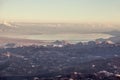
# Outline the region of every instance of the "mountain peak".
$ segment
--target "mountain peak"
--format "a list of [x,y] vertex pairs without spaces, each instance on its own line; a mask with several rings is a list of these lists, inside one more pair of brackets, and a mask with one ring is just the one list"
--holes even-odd
[[5,21],[4,21],[0,23],[1,24],[5,26],[6,27],[12,28],[16,28],[17,27],[9,22]]

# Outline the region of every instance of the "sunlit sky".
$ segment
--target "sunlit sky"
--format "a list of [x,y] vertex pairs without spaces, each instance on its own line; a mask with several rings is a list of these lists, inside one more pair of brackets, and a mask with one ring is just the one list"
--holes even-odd
[[120,23],[120,0],[0,0],[0,20],[17,21],[24,22],[64,22],[71,23],[88,22],[105,22],[116,23]]

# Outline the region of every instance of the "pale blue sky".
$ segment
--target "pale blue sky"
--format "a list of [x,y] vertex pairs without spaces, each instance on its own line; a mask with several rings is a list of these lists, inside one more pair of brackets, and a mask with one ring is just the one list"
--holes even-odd
[[120,23],[120,0],[0,0],[0,19],[3,20],[21,21],[34,22],[71,22],[75,23],[84,22],[107,22],[116,23]]

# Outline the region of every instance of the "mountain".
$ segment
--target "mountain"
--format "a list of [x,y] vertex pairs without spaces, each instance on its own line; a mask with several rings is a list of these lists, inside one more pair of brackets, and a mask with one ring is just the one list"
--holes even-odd
[[0,25],[0,35],[6,35],[10,34],[15,33],[15,31],[17,27],[16,28],[15,24],[7,22],[1,22]]
[[[90,46],[91,42],[90,43],[89,45],[84,45],[78,44],[67,46],[66,45],[62,47],[43,46],[25,46],[13,48],[2,48],[0,49],[0,53],[1,57],[3,55],[2,59],[4,59],[8,58],[8,55],[5,54],[9,53],[9,57],[10,63],[11,65],[6,69],[1,72],[2,75],[8,75],[8,73],[9,71],[9,75],[15,76],[16,75],[22,75],[26,76],[37,75],[43,75],[49,73],[56,73],[64,71],[67,72],[78,70],[78,71],[83,72],[92,71],[91,65],[96,68],[95,71],[98,71],[106,68],[108,66],[104,67],[105,66],[107,62],[106,61],[107,59],[115,57],[117,59],[120,55],[120,45],[117,45],[117,46],[114,44],[94,45]],[[113,65],[118,65],[116,64],[111,64]],[[110,61],[114,63],[116,62]],[[75,67],[79,66],[78,67],[78,68]],[[115,61],[117,61],[116,59]],[[117,66],[113,66],[115,67]],[[93,45],[93,42],[92,43]],[[118,60],[119,62],[119,59]],[[103,63],[104,62],[106,63]]]
[[103,39],[103,38],[96,39],[97,42],[105,42],[110,41],[114,43],[120,43],[120,36],[113,36],[115,37],[111,37],[107,39]]
[[110,40],[116,43],[120,43],[120,36],[114,36],[116,37],[111,37],[107,40]]
[[11,28],[3,24],[0,24],[0,32],[4,32],[10,30]]
[[12,38],[0,37],[0,47],[3,47],[9,44],[16,44],[16,46],[23,46],[36,45],[43,45],[51,43],[48,41],[36,40],[22,39],[16,38]]
[[105,34],[109,34],[115,36],[120,36],[120,31],[118,30],[112,30],[114,31],[104,32]]
[[29,34],[33,33],[37,33],[38,35],[38,33],[42,34],[40,33],[47,34],[88,34],[99,33],[97,34],[101,33],[100,34],[104,32],[112,31],[113,30],[117,30],[115,29],[119,30],[119,27],[115,27],[115,25],[109,24],[96,24],[92,23],[94,24],[90,23],[92,24],[86,23],[87,24],[83,23],[78,24],[76,23],[77,24],[67,23],[24,23],[10,22],[12,23],[8,22],[5,22],[1,23],[8,27],[13,28],[17,28],[15,27],[19,28],[15,30],[17,30],[17,33],[27,33],[27,34],[31,33]]
[[9,22],[3,21],[5,22],[1,23],[7,27],[14,28],[16,28],[15,24],[13,24]]
[[79,64],[79,66],[72,67],[65,70],[64,71],[68,72],[66,73],[71,72],[75,72],[75,71],[83,73],[96,73],[100,71],[104,71],[102,70],[107,71],[113,73],[120,73],[120,65],[119,60],[120,62],[120,57],[116,57],[112,58],[102,59],[95,60],[88,62]]
[[3,21],[5,22],[0,22],[0,27],[12,28],[16,28],[16,25],[14,23]]
[[9,60],[5,60],[7,61],[3,61],[1,62],[0,60],[0,71],[1,71],[9,67],[10,63],[9,64]]

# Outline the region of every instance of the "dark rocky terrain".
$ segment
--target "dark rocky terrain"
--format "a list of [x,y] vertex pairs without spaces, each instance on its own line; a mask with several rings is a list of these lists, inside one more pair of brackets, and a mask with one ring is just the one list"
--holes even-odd
[[[106,74],[108,74],[113,78],[119,75],[120,73],[120,44],[112,44],[105,42],[99,44],[95,43],[97,42],[91,41],[86,44],[81,43],[73,44],[68,44],[60,46],[60,43],[56,45],[55,44],[51,45],[43,46],[34,46],[36,45],[30,46],[26,46],[11,48],[1,48],[0,51],[0,74],[2,78],[1,79],[9,77],[11,77],[11,80],[13,80],[13,78],[21,77],[23,76],[23,78],[27,77],[28,80],[32,79],[37,76],[37,77],[41,79],[44,78],[52,78],[55,80],[56,80],[56,76],[61,76],[61,78],[67,78],[64,76],[69,75],[68,79],[72,77],[70,77],[71,73],[72,73],[76,72],[84,76],[91,74],[92,76],[97,77],[101,77],[98,75],[104,73],[107,78]],[[92,80],[90,79],[79,79],[82,80]],[[103,79],[96,79],[98,80],[105,80]],[[17,79],[16,80],[22,79],[21,78]],[[112,80],[116,80],[114,79],[109,79]],[[95,79],[91,79],[94,80],[96,80]]]

